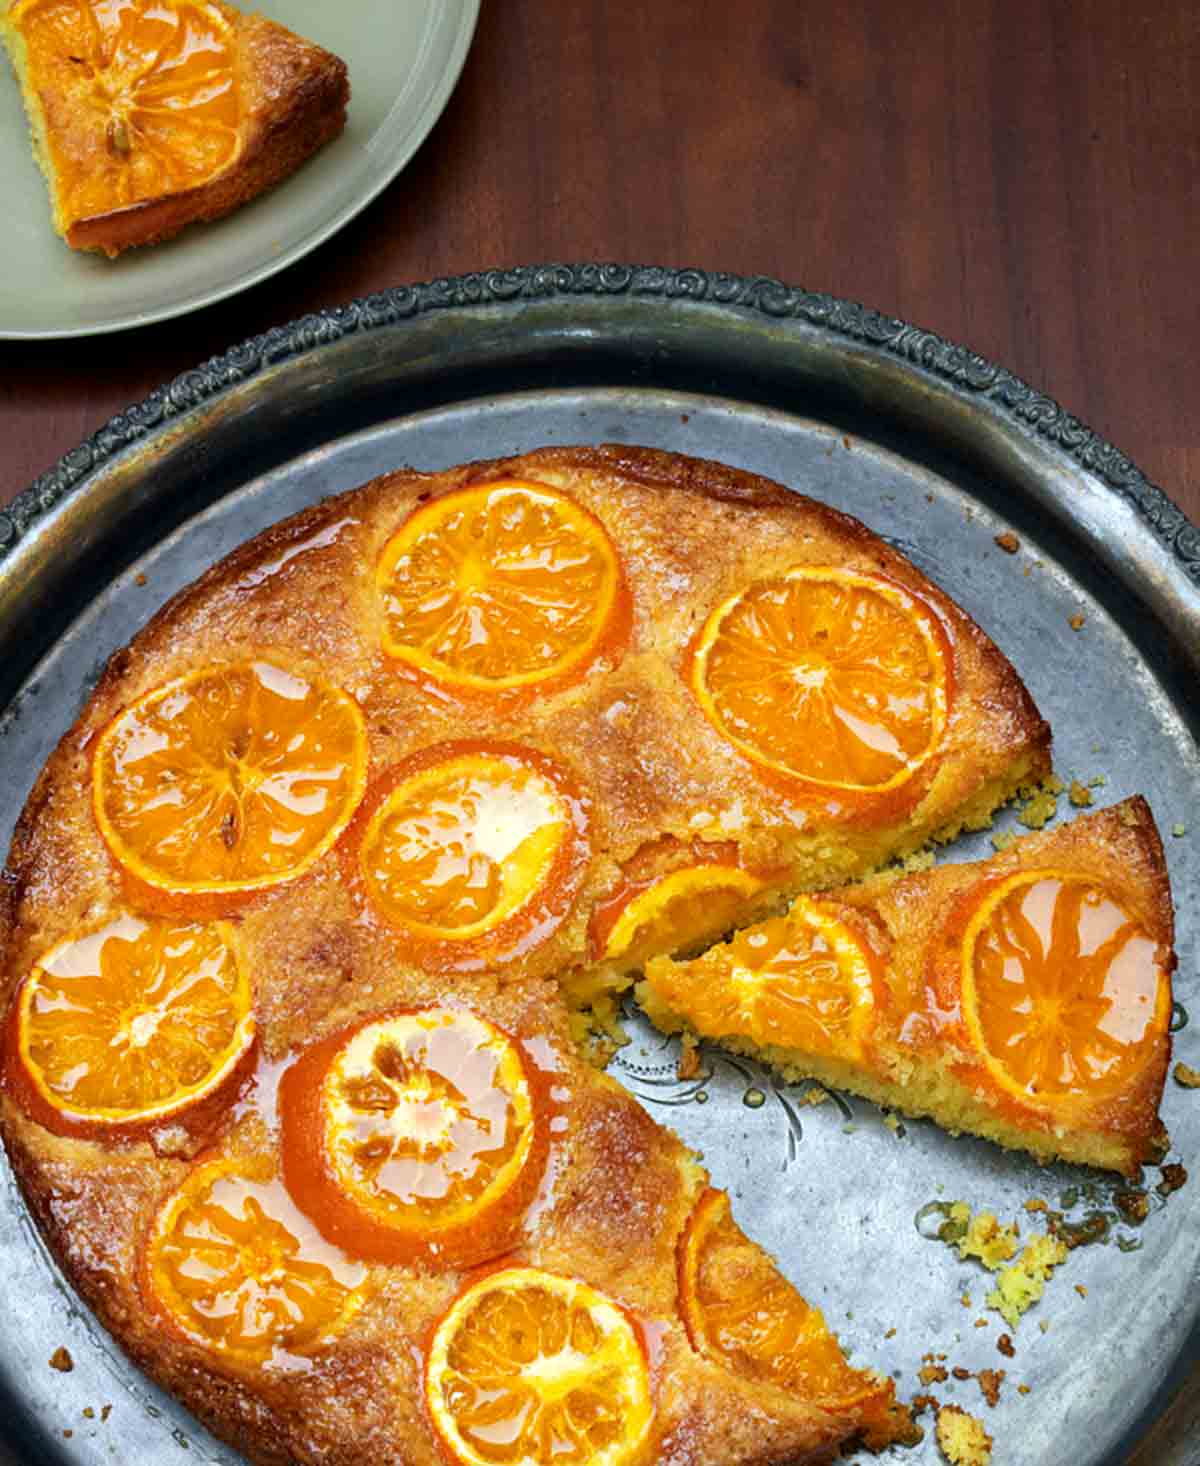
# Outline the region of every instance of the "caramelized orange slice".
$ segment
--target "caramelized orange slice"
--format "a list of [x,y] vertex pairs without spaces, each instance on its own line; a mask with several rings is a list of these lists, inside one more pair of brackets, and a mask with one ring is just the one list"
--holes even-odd
[[328,1239],[358,1257],[387,1262],[431,1261],[442,1267],[469,1265],[499,1256],[515,1244],[546,1163],[548,1130],[537,1076],[510,1035],[469,1011],[433,1008],[375,1018],[313,1046],[284,1075],[280,1091],[284,1176],[292,1196]]
[[98,825],[111,852],[124,869],[147,888],[180,895],[255,891],[301,875],[329,850],[351,818],[365,786],[366,740],[363,718],[355,702],[343,690],[264,661],[215,665],[149,691],[110,723],[97,742],[93,767],[93,804]]
[[551,758],[519,745],[463,741],[431,746],[392,770],[373,789],[354,828],[361,833],[352,879],[374,909],[393,927],[412,958],[430,969],[475,969],[523,954],[547,939],[566,916],[582,881],[588,855],[586,804],[570,775]]
[[951,658],[946,634],[931,609],[903,586],[883,576],[860,574],[836,567],[797,567],[734,594],[712,612],[690,651],[689,680],[702,709],[719,733],[768,774],[850,796],[879,795],[901,788],[936,751],[946,726]]
[[38,93],[47,113],[42,145],[48,149],[57,178],[57,222],[64,231],[84,220],[135,207],[148,200],[197,188],[234,164],[242,149],[236,51],[228,21],[217,7],[194,0],[16,0],[8,19],[23,41],[28,85]]
[[963,1016],[968,1032],[995,1083],[1015,1099],[1056,1110],[1124,1090],[1150,1060],[1170,1025],[1170,984],[1154,941],[1112,894],[1096,884],[1066,872],[1046,869],[1021,871],[986,889],[966,928],[962,952]]
[[746,1037],[759,1045],[786,1048],[812,1055],[852,1058],[860,1055],[874,1019],[874,956],[860,934],[834,909],[811,897],[797,897],[786,916],[772,918],[735,934],[728,944],[716,947],[688,964],[676,964],[660,959],[647,963],[646,982],[653,1005],[668,1008],[703,1037]]
[[709,943],[724,934],[743,916],[754,897],[766,888],[766,880],[742,867],[737,845],[731,842],[680,841],[666,836],[641,849],[623,868],[621,881],[611,895],[597,904],[590,926],[591,945],[595,956],[635,968],[648,956],[660,953],[673,954],[685,948]]
[[386,545],[375,575],[383,611],[384,651],[418,675],[463,693],[502,693],[561,685],[580,676],[597,657],[618,647],[628,634],[630,607],[617,552],[601,522],[568,495],[537,483],[506,479],[450,492],[415,510]]
[[25,980],[15,1010],[15,1049],[9,1071],[27,1111],[48,1128],[62,1133],[115,1131],[178,1118],[226,1095],[242,1074],[256,1033],[249,981],[237,964],[227,926],[178,923],[124,914],[81,936],[72,937],[41,958]]
[[366,1270],[327,1245],[294,1206],[280,1182],[266,1174],[248,1174],[237,1160],[222,1158],[197,1167],[160,1208],[143,1250],[140,1275],[143,1292],[153,1311],[178,1333],[237,1369],[273,1367],[292,1369],[343,1329],[362,1304]]
[[698,1352],[743,1376],[778,1387],[814,1405],[837,1411],[858,1410],[867,1439],[892,1440],[897,1432],[888,1423],[896,1408],[891,1381],[851,1368],[819,1310],[810,1306],[782,1275],[765,1252],[745,1236],[733,1220],[727,1194],[709,1188],[701,1195],[679,1242],[678,1257],[680,1307],[690,1339]]
[[648,1361],[640,1331],[621,1305],[587,1284],[529,1267],[514,1267],[490,1273],[464,1290],[436,1327],[426,1361],[425,1388],[429,1414],[449,1459],[461,1466],[557,1466],[629,1466],[647,1460],[654,1410]]

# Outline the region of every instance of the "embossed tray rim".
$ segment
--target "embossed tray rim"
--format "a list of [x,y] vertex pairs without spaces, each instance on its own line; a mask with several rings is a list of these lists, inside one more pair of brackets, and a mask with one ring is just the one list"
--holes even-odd
[[[344,346],[373,337],[383,352],[437,317],[444,349],[459,316],[477,325],[496,316],[517,340],[527,330],[585,350],[614,349],[605,336],[625,329],[625,315],[606,318],[605,307],[637,313],[663,364],[673,350],[685,350],[688,327],[713,315],[722,330],[749,330],[764,355],[787,347],[789,332],[803,330],[828,342],[831,359],[853,353],[859,388],[894,367],[929,381],[933,407],[965,409],[983,438],[997,432],[1005,450],[1020,459],[1027,441],[1053,449],[1105,496],[1131,514],[1141,533],[1131,558],[1108,545],[1110,562],[1145,609],[1177,628],[1200,626],[1200,532],[1130,460],[1041,393],[963,347],[861,306],[769,280],[655,267],[584,264],[539,266],[475,274],[392,290],[273,330],[179,377],[106,425],[25,490],[0,518],[0,637],[15,655],[9,689],[35,654],[16,635],[62,587],[64,564],[54,565],[54,552],[65,552],[71,570],[89,554],[85,525],[95,517],[97,544],[145,507],[121,501],[131,459],[157,455],[163,465],[207,432],[228,431],[232,407],[258,409],[269,390],[293,391],[322,378],[313,363],[335,360]],[[1128,529],[1129,517],[1101,515],[1084,526],[1102,557],[1114,522]],[[1181,675],[1196,675],[1200,645],[1183,643]],[[652,352],[633,374],[653,383],[657,368]],[[1172,1462],[1195,1463],[1194,1438]],[[514,347],[497,339],[489,347],[498,361]],[[41,632],[40,649],[49,644],[49,624]],[[1079,506],[1058,505],[1069,519]],[[73,603],[56,618],[69,619]]]

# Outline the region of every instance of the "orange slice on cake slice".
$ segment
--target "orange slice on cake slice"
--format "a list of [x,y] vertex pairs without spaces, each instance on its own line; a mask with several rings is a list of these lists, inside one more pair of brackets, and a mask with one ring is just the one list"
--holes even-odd
[[366,727],[355,700],[331,683],[266,660],[211,666],[151,690],[111,721],[98,739],[93,760],[93,805],[97,823],[110,852],[150,904],[215,903],[272,887],[302,875],[329,851],[347,825],[361,797],[366,777]]
[[369,793],[347,842],[351,884],[369,909],[391,927],[398,943],[411,959],[430,970],[475,970],[514,959],[545,943],[565,918],[580,888],[589,855],[587,801],[572,774],[559,762],[527,746],[494,741],[461,741],[427,747],[383,775]]
[[654,1394],[645,1341],[635,1320],[618,1302],[586,1283],[531,1267],[517,1266],[492,1271],[466,1287],[435,1327],[425,1362],[425,1395],[428,1412],[448,1460],[458,1466],[556,1466],[563,1461],[593,1466],[650,1466],[655,1414]]
[[908,1435],[912,1425],[905,1410],[896,1403],[894,1383],[876,1373],[854,1369],[824,1319],[782,1275],[765,1251],[747,1238],[734,1221],[726,1193],[708,1187],[698,1199],[678,1244],[679,1307],[693,1347],[701,1354],[762,1385],[768,1385],[852,1422],[852,1431],[876,1449]]
[[170,1331],[236,1371],[295,1370],[345,1329],[363,1302],[367,1269],[328,1246],[296,1208],[267,1163],[223,1157],[196,1166],[159,1208],[140,1258],[139,1281],[150,1310]]
[[125,248],[170,237],[193,220],[219,217],[281,180],[344,126],[348,89],[344,65],[336,57],[260,16],[245,16],[221,0],[0,0],[0,29],[21,80],[37,158],[50,184],[56,228],[72,247],[118,254]]
[[513,1248],[547,1162],[548,1130],[541,1078],[514,1037],[467,1009],[430,1008],[374,1018],[312,1046],[283,1076],[280,1091],[284,1177],[291,1195],[328,1240],[357,1257],[391,1263],[425,1262],[440,1268],[475,1265]]
[[924,787],[916,777],[937,754],[946,727],[952,682],[952,659],[946,630],[930,605],[894,579],[833,566],[798,566],[737,591],[712,611],[690,649],[685,673],[698,703],[715,730],[765,777],[796,795],[822,796],[849,809],[893,813],[915,805]]
[[962,1012],[968,1033],[999,1091],[1021,1104],[1044,1108],[1058,1115],[1127,1091],[1146,1067],[1170,1021],[1171,987],[1158,944],[1113,891],[1068,871],[1035,867],[990,884],[980,892],[965,931],[962,949]]
[[800,896],[784,916],[773,917],[735,933],[729,941],[686,963],[660,957],[648,961],[638,995],[652,1021],[671,1029],[685,1028],[740,1050],[769,1052],[786,1071],[794,1061],[797,1071],[839,1082],[867,1050],[874,1030],[880,962],[869,927],[858,913],[822,897]]
[[629,634],[631,607],[619,555],[602,523],[588,510],[564,492],[537,483],[513,479],[470,486],[442,495],[416,509],[389,540],[377,564],[376,587],[382,614],[382,645],[396,666],[426,682],[467,696],[510,696],[548,691],[578,680],[599,657],[620,653]]
[[57,1133],[109,1136],[143,1132],[154,1126],[179,1123],[193,1130],[211,1125],[246,1074],[256,1033],[249,978],[237,960],[231,928],[224,923],[194,924],[121,913],[100,926],[71,937],[40,958],[22,985],[9,1028],[6,1062],[9,1084],[29,1114]]

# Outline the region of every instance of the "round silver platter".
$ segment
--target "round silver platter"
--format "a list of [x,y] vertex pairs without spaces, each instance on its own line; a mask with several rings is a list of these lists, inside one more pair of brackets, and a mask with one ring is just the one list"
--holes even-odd
[[[269,333],[178,379],[114,420],[28,489],[0,519],[0,831],[4,844],[38,769],[80,709],[106,661],[170,595],[248,537],[295,510],[403,463],[428,469],[553,443],[621,441],[713,457],[769,476],[856,515],[903,551],[977,619],[1013,661],[1054,728],[1057,771],[1088,786],[1098,805],[1143,792],[1163,832],[1178,909],[1178,1013],[1177,1056],[1200,1066],[1196,955],[1200,834],[1197,679],[1200,672],[1200,533],[1127,459],[1044,396],[980,357],[891,317],[777,282],[690,271],[592,265],[527,267],[398,289]],[[999,1404],[987,1408],[975,1379],[939,1382],[932,1392],[986,1418],[1000,1466],[1122,1466],[1140,1442],[1154,1466],[1200,1463],[1194,1402],[1172,1403],[1200,1357],[1200,1185],[1160,1195],[1161,1172],[1148,1170],[1149,1219],[1130,1226],[1115,1207],[1116,1180],[1066,1167],[1046,1167],[914,1121],[892,1128],[872,1105],[836,1097],[815,1106],[750,1064],[707,1051],[699,1080],[677,1080],[674,1050],[634,1016],[614,1074],[700,1152],[743,1223],[828,1317],[855,1361],[894,1371],[902,1395],[918,1392],[923,1355],[946,1355],[946,1367],[1006,1369]],[[196,1466],[240,1460],[134,1369],[60,1278],[5,1171],[0,1179],[0,1461],[27,1466]],[[988,1276],[915,1225],[928,1202],[964,1199],[1010,1220],[1034,1197],[1107,1235],[1075,1250],[1014,1334],[1015,1358],[997,1353],[1001,1321],[984,1307]],[[1168,1082],[1164,1108],[1174,1162],[1197,1163],[1200,1095]],[[883,1460],[926,1466],[940,1460],[931,1437]],[[941,859],[979,858],[991,849],[986,834],[960,842]],[[47,1365],[60,1345],[74,1358],[70,1374]],[[1021,541],[1015,554],[995,543],[1005,530]]]

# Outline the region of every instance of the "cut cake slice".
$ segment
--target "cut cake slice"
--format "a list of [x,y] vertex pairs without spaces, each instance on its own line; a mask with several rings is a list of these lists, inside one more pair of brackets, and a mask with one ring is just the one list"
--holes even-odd
[[21,86],[32,134],[33,150],[50,189],[55,228],[71,247],[115,256],[127,248],[168,239],[192,222],[220,218],[281,181],[344,128],[349,89],[345,64],[336,56],[262,16],[242,14],[221,0],[117,0],[0,0],[0,30]]
[[1058,1158],[1135,1175],[1143,1163],[1163,1154],[1165,1133],[1157,1114],[1170,1058],[1171,974],[1174,967],[1172,901],[1159,837],[1146,801],[1137,797],[1059,828],[1021,839],[990,860],[886,878],[795,901],[787,913],[748,928],[690,962],[651,958],[637,994],[651,1020],[665,1032],[683,1031],[764,1059],[790,1081],[813,1078],[915,1116],[928,1116],[952,1132],[968,1131],[1047,1160]]

